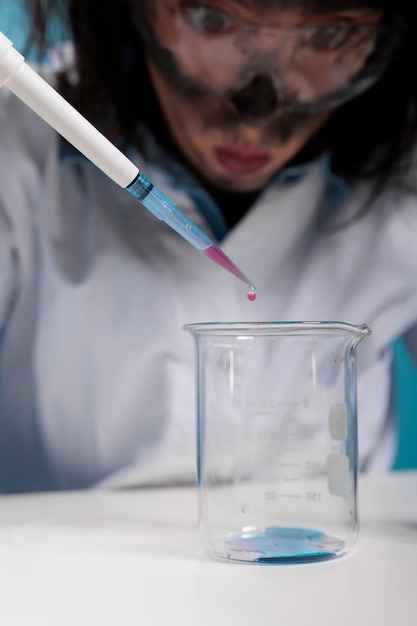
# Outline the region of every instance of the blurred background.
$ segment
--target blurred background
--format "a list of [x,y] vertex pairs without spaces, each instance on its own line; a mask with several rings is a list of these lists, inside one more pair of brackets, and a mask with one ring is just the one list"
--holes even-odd
[[[402,342],[398,341],[393,345],[394,358],[395,393],[398,415],[398,426],[399,436],[398,447],[393,469],[404,469],[417,468],[417,369],[414,365],[406,348]],[[16,0],[0,0],[0,30],[13,41],[15,47],[30,60],[32,55],[30,51],[26,51],[25,43],[28,26],[27,17]],[[58,40],[63,38],[64,34],[59,24],[55,23],[51,27],[48,37],[51,45]]]

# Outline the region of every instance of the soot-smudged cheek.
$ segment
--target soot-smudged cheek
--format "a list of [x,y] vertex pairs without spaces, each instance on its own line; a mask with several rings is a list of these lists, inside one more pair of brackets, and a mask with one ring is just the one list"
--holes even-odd
[[259,133],[259,146],[267,147],[282,146],[289,141],[299,133],[305,133],[309,127],[317,125],[317,117],[302,112],[292,111],[278,111],[277,115],[271,116],[265,121],[274,103],[264,100],[261,93],[245,100],[243,110],[239,110],[228,98],[223,99],[200,91],[196,100],[191,92],[174,94],[170,106],[171,121],[186,137],[189,133],[190,139],[194,135],[210,137],[216,135],[226,142],[239,143],[242,132],[245,128],[257,129]]

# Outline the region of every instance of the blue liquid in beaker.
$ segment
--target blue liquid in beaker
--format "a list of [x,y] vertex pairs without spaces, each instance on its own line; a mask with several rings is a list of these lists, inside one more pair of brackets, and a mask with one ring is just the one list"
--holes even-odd
[[345,546],[344,541],[328,536],[320,530],[292,527],[270,527],[257,534],[244,534],[227,539],[228,558],[256,563],[272,564],[297,563],[326,560],[338,557],[342,553]]

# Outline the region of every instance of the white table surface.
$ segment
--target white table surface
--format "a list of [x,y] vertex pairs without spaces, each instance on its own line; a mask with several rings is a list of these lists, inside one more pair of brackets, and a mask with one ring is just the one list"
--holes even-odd
[[289,565],[251,565],[217,562],[206,557],[200,543],[196,523],[196,492],[194,488],[111,491],[93,491],[17,496],[1,496],[0,501],[0,626],[168,626],[247,626],[328,626],[417,626],[417,472],[400,472],[381,477],[360,478],[361,528],[359,541],[350,555],[329,562]]

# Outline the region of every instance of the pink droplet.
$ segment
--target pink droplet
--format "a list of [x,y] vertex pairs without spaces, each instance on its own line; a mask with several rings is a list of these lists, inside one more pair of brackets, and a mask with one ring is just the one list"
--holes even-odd
[[248,300],[252,302],[256,300],[256,292],[254,288],[250,288],[252,289],[249,292],[248,290],[247,296]]

